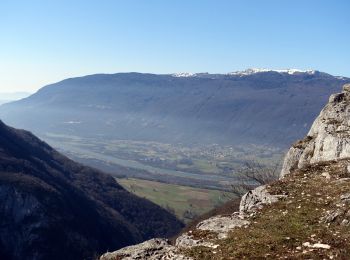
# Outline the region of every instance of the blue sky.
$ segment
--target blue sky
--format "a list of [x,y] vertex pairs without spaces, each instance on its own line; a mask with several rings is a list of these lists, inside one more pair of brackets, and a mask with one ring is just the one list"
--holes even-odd
[[253,67],[278,69],[283,68],[316,69],[336,75],[350,76],[350,0],[295,0],[291,1],[275,0],[175,0],[58,0],[54,1],[40,0],[0,0],[0,92],[24,90],[33,91],[47,84],[69,77],[98,73],[109,73],[133,71],[159,73],[186,72],[201,72],[224,73]]

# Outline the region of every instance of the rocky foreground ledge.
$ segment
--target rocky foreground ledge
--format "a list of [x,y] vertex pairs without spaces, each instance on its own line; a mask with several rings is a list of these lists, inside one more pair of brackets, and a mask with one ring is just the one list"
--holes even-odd
[[350,259],[350,158],[341,160],[324,162],[312,164],[297,170],[274,183],[268,186],[258,188],[250,192],[243,198],[239,212],[231,215],[212,217],[198,224],[196,228],[180,236],[172,246],[166,239],[154,239],[135,246],[128,247],[112,253],[106,253],[100,258],[105,260],[134,259],[208,259],[212,260],[227,259],[332,259]]
[[286,156],[281,174],[281,179],[270,185],[258,187],[242,197],[239,211],[230,215],[212,217],[199,223],[196,228],[183,234],[177,238],[175,244],[171,245],[167,239],[153,239],[137,245],[124,248],[114,252],[102,255],[100,260],[139,259],[239,259],[245,258],[296,259],[350,259],[350,85],[344,85],[342,93],[332,95],[328,103],[315,121],[307,137],[293,145]]
[[185,252],[193,248],[200,247],[204,247],[213,250],[214,253],[219,246],[217,240],[226,239],[231,231],[236,228],[246,228],[251,222],[251,217],[255,215],[256,210],[261,209],[264,205],[273,203],[284,197],[283,195],[271,195],[267,190],[265,186],[261,186],[245,194],[240,203],[240,211],[236,212],[231,215],[221,216],[216,216],[203,221],[198,224],[195,229],[183,234],[176,239],[175,245],[171,245],[167,239],[156,238],[134,246],[130,246],[111,253],[107,253],[101,256],[100,260],[139,259],[180,259],[187,260],[194,259],[193,257],[187,256]]

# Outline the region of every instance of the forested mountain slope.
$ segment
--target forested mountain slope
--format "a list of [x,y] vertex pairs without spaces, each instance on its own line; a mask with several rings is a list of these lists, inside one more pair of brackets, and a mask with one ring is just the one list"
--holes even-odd
[[145,240],[157,236],[172,236],[183,226],[175,217],[163,209],[147,200],[132,195],[123,188],[110,176],[99,171],[71,161],[37,138],[29,132],[8,127],[0,121],[0,259],[93,259],[94,255],[105,251],[111,248],[118,248]]

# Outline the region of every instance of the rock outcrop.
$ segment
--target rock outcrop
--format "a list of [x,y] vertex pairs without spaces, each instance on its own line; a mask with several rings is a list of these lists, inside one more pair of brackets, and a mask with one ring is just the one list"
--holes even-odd
[[[240,210],[230,215],[218,216],[214,216],[199,223],[194,230],[189,231],[179,236],[175,241],[175,245],[171,245],[168,240],[159,238],[150,240],[143,243],[121,249],[117,251],[105,254],[101,256],[100,260],[125,259],[125,260],[138,259],[157,259],[166,260],[171,259],[182,260],[191,260],[192,258],[185,256],[181,253],[184,250],[196,247],[202,247],[209,248],[215,251],[218,246],[215,242],[218,240],[227,238],[229,232],[236,228],[245,227],[250,224],[249,218],[258,210],[262,208],[264,204],[270,204],[278,201],[284,195],[271,195],[265,186],[260,186],[244,195],[241,200],[240,206]],[[202,237],[203,233],[205,234],[205,238]]]
[[[49,225],[47,219],[43,213],[43,205],[39,202],[37,198],[18,189],[10,185],[2,183],[0,178],[0,212],[2,212],[0,222],[1,226],[0,243],[1,245],[6,245],[6,249],[4,246],[0,247],[0,259],[20,259],[25,255],[29,256],[28,250],[36,241],[40,240],[40,234],[37,230],[47,230]],[[1,243],[2,240],[6,240],[6,243]],[[8,248],[13,250],[10,254]],[[34,219],[31,222],[27,219]],[[11,226],[7,224],[11,222]],[[36,259],[40,259],[38,255]]]
[[114,260],[119,259],[130,260],[139,259],[160,260],[168,260],[172,259],[185,260],[190,260],[191,258],[183,256],[183,255],[175,253],[176,248],[170,244],[168,240],[164,239],[157,238],[149,240],[137,245],[124,248],[115,252],[107,253],[103,254],[100,259],[107,260]]
[[264,205],[273,203],[277,201],[282,195],[271,195],[267,190],[265,185],[255,188],[255,189],[248,192],[242,197],[240,205],[240,212],[243,213],[250,213],[262,208],[263,206]]
[[343,92],[331,95],[328,103],[314,122],[308,134],[304,139],[299,141],[292,146],[286,155],[281,173],[281,178],[295,169],[304,167],[306,165],[318,162],[346,158],[350,156],[350,84],[343,85]]

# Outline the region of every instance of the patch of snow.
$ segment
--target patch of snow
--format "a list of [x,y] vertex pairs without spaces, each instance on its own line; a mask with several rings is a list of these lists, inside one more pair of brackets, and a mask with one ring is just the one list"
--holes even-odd
[[335,78],[339,79],[340,80],[347,80],[347,78],[343,76],[336,76]]
[[193,77],[197,75],[194,73],[184,72],[180,72],[182,73],[175,73],[171,75],[174,77]]
[[308,70],[290,69],[283,69],[277,70],[262,68],[250,68],[243,71],[237,71],[228,73],[228,75],[234,75],[243,76],[250,75],[258,73],[269,72],[274,72],[292,75],[296,74],[305,73],[311,75],[315,74],[318,71],[314,70]]

